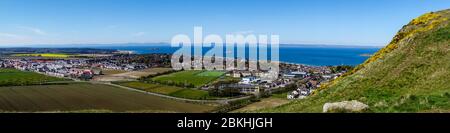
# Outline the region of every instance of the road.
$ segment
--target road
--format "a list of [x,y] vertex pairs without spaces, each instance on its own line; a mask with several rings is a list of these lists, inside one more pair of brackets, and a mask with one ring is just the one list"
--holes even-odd
[[82,81],[78,80],[76,81],[64,81],[48,82],[51,83],[69,83],[78,82],[87,83],[98,84],[102,84],[116,87],[128,90],[142,93],[161,97],[175,100],[187,102],[202,103],[214,103],[223,104],[227,104],[230,102],[239,100],[246,99],[250,98],[252,96],[248,96],[233,98],[229,99],[211,100],[198,100],[190,99],[175,97],[167,95],[150,92],[144,91],[129,87],[119,85],[108,82],[89,81]]
[[235,98],[228,99],[212,100],[198,100],[190,99],[175,97],[167,95],[150,92],[145,91],[136,89],[129,87],[119,85],[110,83],[108,82],[97,82],[91,81],[95,83],[99,83],[103,84],[117,87],[125,89],[132,91],[140,92],[143,93],[156,96],[172,99],[182,101],[188,102],[203,103],[212,103],[227,104],[230,102],[239,100],[246,99],[250,98],[252,96],[247,96]]

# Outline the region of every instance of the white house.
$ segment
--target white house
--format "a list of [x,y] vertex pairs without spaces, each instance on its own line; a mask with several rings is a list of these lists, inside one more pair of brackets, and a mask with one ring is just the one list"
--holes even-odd
[[253,76],[250,76],[242,78],[240,82],[238,83],[243,84],[251,84],[251,83],[260,81],[261,80],[256,78],[256,77]]

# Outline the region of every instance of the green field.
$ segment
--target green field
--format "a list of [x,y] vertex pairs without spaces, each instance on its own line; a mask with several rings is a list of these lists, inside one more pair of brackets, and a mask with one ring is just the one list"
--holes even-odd
[[0,70],[0,86],[17,86],[28,85],[43,84],[47,82],[55,81],[59,81],[66,80],[60,78],[52,77],[40,74],[33,72],[27,72],[14,69],[10,69],[2,68]]
[[135,81],[131,81],[133,82],[125,82],[119,83],[117,84],[133,88],[150,92],[162,94],[168,95],[177,91],[179,91],[183,89],[183,88],[172,86],[163,85],[153,84],[146,83]]
[[81,112],[85,111],[90,112],[203,112],[208,111],[214,108],[213,106],[181,102],[155,96],[127,90],[106,85],[99,84],[75,83],[76,84],[62,85],[48,85],[26,86],[0,87],[0,111],[5,112]]
[[208,92],[206,91],[201,90],[187,89],[182,89],[184,90],[177,91],[173,93],[170,94],[171,96],[184,98],[191,99],[208,99],[212,98],[210,97]]
[[158,76],[159,77],[152,78],[152,80],[160,83],[169,84],[190,84],[194,86],[195,87],[200,87],[218,78],[224,74],[224,72],[218,71],[206,71],[194,70],[190,70],[188,71],[182,71],[166,75]]
[[129,82],[125,82],[117,83],[117,84],[137,89],[155,93],[163,94],[176,97],[191,99],[206,99],[210,98],[208,93],[207,91],[191,89],[165,85],[157,84],[145,83],[136,81],[133,81]]
[[75,55],[60,53],[39,53],[35,54],[15,54],[11,56],[18,56],[23,57],[21,56],[28,57],[43,57],[58,58],[67,58],[72,56],[76,56]]

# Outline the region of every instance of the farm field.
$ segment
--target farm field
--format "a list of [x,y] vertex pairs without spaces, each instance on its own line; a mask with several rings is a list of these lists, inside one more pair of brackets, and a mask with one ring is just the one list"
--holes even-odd
[[183,98],[192,99],[210,99],[214,98],[208,95],[210,94],[206,91],[201,90],[187,89],[182,89],[184,90],[177,91],[173,93],[170,94],[171,96]]
[[67,79],[64,79],[53,77],[48,76],[33,72],[27,72],[14,69],[4,68],[0,68],[0,86],[16,86],[29,85],[42,84],[47,82],[56,81],[62,81]]
[[146,69],[138,71],[130,71],[130,72],[122,70],[105,70],[101,72],[105,75],[103,75],[95,77],[94,80],[99,81],[125,81],[134,80],[136,79],[144,76],[155,75],[159,73],[162,73],[167,72],[173,70],[170,68],[149,68],[147,69]]
[[206,99],[210,98],[210,97],[207,91],[184,88],[174,86],[170,86],[158,84],[146,83],[136,81],[133,81],[129,82],[125,82],[117,83],[117,84],[145,91],[162,94],[177,97],[191,99]]
[[162,73],[167,72],[172,70],[172,68],[150,68],[146,69],[137,71],[133,71],[124,73],[121,73],[113,75],[114,76],[120,76],[132,78],[139,78],[144,76],[155,75],[159,73]]
[[143,72],[148,72],[154,74],[161,73],[173,70],[172,68],[147,68],[149,69],[140,70]]
[[224,72],[216,71],[207,71],[193,70],[189,70],[187,71],[182,71],[165,75],[160,76],[153,78],[152,79],[152,80],[160,83],[175,84],[191,84],[195,87],[197,88],[209,83],[209,82],[213,81],[218,78],[224,74]]
[[11,56],[17,56],[22,57],[22,56],[26,57],[24,56],[39,57],[43,57],[58,58],[66,58],[74,56],[77,56],[75,55],[60,53],[38,53],[34,54],[35,53],[31,54],[15,54]]
[[182,90],[183,88],[172,86],[161,85],[155,84],[146,83],[135,81],[130,81],[132,82],[127,82],[117,83],[120,85],[129,87],[145,91],[162,94],[168,95],[174,92]]
[[116,74],[125,73],[128,71],[122,70],[108,69],[110,70],[102,70],[102,74],[107,75],[111,75]]
[[213,106],[180,102],[164,98],[123,89],[101,84],[79,83],[75,83],[67,85],[47,85],[0,87],[0,111],[5,112],[64,112],[90,110],[91,112],[95,110],[117,112],[205,112],[214,108]]

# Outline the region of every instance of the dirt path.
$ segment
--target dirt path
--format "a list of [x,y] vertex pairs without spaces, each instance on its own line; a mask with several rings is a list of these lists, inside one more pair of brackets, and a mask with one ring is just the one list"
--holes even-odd
[[232,111],[230,112],[233,113],[240,112],[253,111],[266,108],[271,108],[279,106],[285,104],[289,102],[290,101],[286,99],[276,98],[271,98],[273,97],[269,98],[261,99],[261,101],[250,104],[242,108]]

